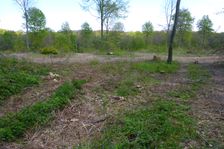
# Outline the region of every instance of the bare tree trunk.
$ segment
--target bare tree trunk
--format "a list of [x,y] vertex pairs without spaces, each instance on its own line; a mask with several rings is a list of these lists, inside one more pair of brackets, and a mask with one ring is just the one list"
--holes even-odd
[[104,33],[103,34],[104,28],[103,30],[104,24],[102,17],[101,20],[101,39],[103,39]]
[[103,39],[104,33],[103,34],[104,28],[104,0],[102,0],[100,6],[101,15],[100,13],[101,17],[100,15],[101,22],[101,39]]
[[108,37],[109,31],[109,18],[107,18],[106,21],[106,34]]
[[166,27],[167,38],[167,42],[166,45],[167,43],[167,48],[169,48],[169,45],[168,47],[170,40],[170,38],[171,26],[173,13],[175,9],[175,5],[174,0],[166,0],[165,3],[165,8],[164,6],[166,21],[166,23],[167,27],[166,25],[167,29]]
[[171,64],[173,60],[173,43],[176,31],[176,28],[178,21],[179,12],[180,8],[180,4],[181,0],[177,0],[176,9],[175,18],[173,27],[170,38],[168,53],[168,56],[167,63]]
[[31,2],[35,1],[33,0],[14,0],[19,6],[22,11],[24,15],[25,21],[26,35],[26,47],[29,51],[30,46],[29,48],[29,37],[28,33],[29,35],[29,31],[28,27],[29,29],[28,22],[28,16],[27,12],[31,5]]

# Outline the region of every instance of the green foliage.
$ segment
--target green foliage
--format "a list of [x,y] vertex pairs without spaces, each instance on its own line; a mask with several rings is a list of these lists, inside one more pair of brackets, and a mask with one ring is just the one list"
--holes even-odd
[[37,31],[29,33],[30,42],[30,46],[33,51],[36,51],[46,46],[44,42],[44,39],[48,36],[48,32],[45,30],[39,30],[41,31]]
[[150,62],[142,62],[134,63],[133,65],[133,69],[135,69],[139,71],[149,72],[154,73],[174,73],[180,68],[180,64],[176,62],[172,63],[173,64],[168,64],[165,62],[158,62],[150,61],[152,62],[148,61]]
[[61,32],[67,33],[71,32],[71,30],[68,22],[64,22],[61,26]]
[[213,24],[208,15],[204,15],[206,16],[203,16],[201,20],[198,21],[197,26],[199,30],[199,32],[206,33],[207,33],[207,34],[212,32],[214,30],[212,28]]
[[[158,53],[163,54],[167,54],[167,43],[166,39],[167,37],[166,32],[162,31],[154,31],[148,38],[144,33],[138,32],[121,32],[113,31],[109,32],[107,36],[102,40],[98,31],[90,31],[92,30],[87,28],[80,31],[80,33],[71,31],[64,29],[64,31],[55,32],[50,29],[47,29],[36,32],[29,32],[30,44],[30,49],[37,52],[43,48],[48,47],[53,47],[57,49],[59,53],[68,52],[89,52],[96,53],[100,51],[102,53],[106,53],[111,50],[119,50],[128,53],[129,52],[140,50],[147,52]],[[221,53],[223,48],[223,33],[211,33],[203,39],[202,32],[196,32],[186,31],[182,34],[179,34],[176,43],[174,44],[175,52],[182,55],[186,54],[190,51],[191,55],[198,54],[208,54],[212,52],[216,52]],[[6,31],[0,33],[0,50],[20,51],[24,51],[25,47],[25,38],[24,33],[20,32]],[[210,52],[203,50],[206,48],[210,48]],[[178,50],[182,48],[182,51]],[[205,43],[203,46],[203,41]]]
[[214,33],[214,32],[210,34],[208,38],[208,43],[209,47],[211,47],[213,49],[222,49],[217,52],[224,53],[224,49],[223,51],[224,47],[224,43],[223,45],[224,41],[224,33]]
[[23,108],[22,110],[17,113],[12,113],[7,115],[0,118],[0,140],[3,141],[11,141],[22,136],[25,132],[26,130],[31,128],[37,125],[45,124],[52,117],[55,110],[61,109],[70,102],[70,101],[74,95],[80,89],[82,84],[86,82],[82,80],[76,80],[71,82],[67,82],[60,86],[55,92],[47,101],[39,102],[31,106]]
[[85,49],[89,48],[93,48],[93,39],[94,35],[92,29],[88,23],[86,22],[82,24],[81,29],[81,34],[78,38],[78,45],[77,49],[79,50],[79,48],[85,48],[83,49],[87,48]]
[[14,49],[14,46],[16,42],[17,36],[15,32],[11,31],[5,31],[0,37],[0,44],[1,42],[0,46],[0,50],[10,50]]
[[22,91],[25,87],[32,86],[39,83],[41,75],[46,75],[48,71],[48,68],[42,66],[37,64],[32,64],[25,61],[20,61],[13,59],[9,59],[1,58],[0,61],[0,101],[6,100],[9,96],[14,95]]
[[190,11],[187,9],[181,9],[179,13],[179,16],[177,26],[177,31],[181,32],[188,31],[192,31],[192,30],[194,19],[191,15]]
[[54,46],[56,49],[59,49],[59,51],[64,52],[75,51],[76,47],[76,37],[75,33],[71,32],[58,32],[56,35],[55,33]]
[[46,19],[44,13],[39,9],[34,7],[30,7],[32,8],[29,8],[27,12],[28,16],[28,27],[31,32],[37,32],[45,29],[46,23]]
[[90,26],[87,22],[86,22],[82,24],[81,29],[81,35],[84,37],[90,37],[90,36],[92,33],[93,32],[91,27]]
[[112,31],[115,32],[124,32],[124,24],[120,22],[116,22],[112,28]]
[[146,37],[148,37],[152,34],[153,30],[153,26],[151,22],[150,21],[146,22],[144,25],[143,23],[142,30],[143,34],[144,33]]
[[58,54],[58,50],[56,48],[52,47],[46,47],[41,49],[41,54],[47,54],[45,55],[51,54],[55,54],[53,55]]
[[182,143],[188,140],[195,139],[196,135],[195,124],[192,118],[187,115],[188,107],[176,103],[171,101],[166,101],[162,100],[160,101],[156,101],[152,106],[139,108],[139,109],[128,111],[118,117],[112,124],[108,122],[107,128],[103,130],[103,135],[97,140],[92,143],[89,148],[115,148],[119,149],[126,148],[157,148],[161,149],[170,148],[183,148]]
[[182,45],[186,46],[190,46],[189,45],[191,41],[192,27],[193,27],[194,19],[191,15],[190,11],[187,9],[181,9],[179,13],[179,16],[177,26],[177,35],[178,39],[177,41],[179,46],[181,47]]
[[207,43],[208,36],[210,35],[213,30],[212,28],[213,24],[208,15],[204,15],[201,20],[198,21],[197,25],[200,35],[201,33],[202,41],[202,45],[204,49]]

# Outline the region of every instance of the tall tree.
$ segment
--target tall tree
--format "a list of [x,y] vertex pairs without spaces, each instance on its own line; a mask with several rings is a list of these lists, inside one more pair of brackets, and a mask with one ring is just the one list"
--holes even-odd
[[198,21],[197,25],[199,32],[202,36],[202,44],[205,49],[206,40],[208,36],[213,30],[212,28],[213,24],[208,15],[204,15],[201,20]]
[[152,34],[153,30],[153,26],[151,22],[150,21],[146,22],[146,23],[142,25],[142,31],[146,36],[147,38]]
[[165,12],[166,24],[165,28],[167,35],[167,45],[169,44],[170,36],[171,28],[172,23],[173,25],[172,21],[174,20],[172,20],[175,10],[175,4],[176,0],[165,0],[164,11]]
[[173,59],[173,43],[176,31],[177,23],[178,23],[178,19],[179,15],[180,7],[181,0],[177,0],[176,7],[176,11],[175,15],[173,28],[171,34],[169,44],[168,52],[168,56],[167,63],[171,64]]
[[34,7],[30,7],[32,8],[29,8],[27,13],[28,15],[28,26],[29,30],[33,32],[37,32],[45,29],[46,23],[46,18],[44,14],[40,9]]
[[81,0],[83,1],[82,6],[84,9],[85,10],[89,11],[93,10],[97,12],[97,15],[100,20],[101,32],[101,39],[103,38],[104,34],[104,26],[106,22],[109,23],[109,20],[113,18],[113,19],[117,18],[121,18],[125,16],[126,16],[128,1],[124,0]]
[[34,0],[14,0],[18,5],[22,11],[23,12],[23,16],[25,20],[26,37],[26,46],[28,50],[29,48],[29,38],[28,34],[29,32],[28,17],[28,11],[32,4]]
[[191,15],[191,14],[188,9],[181,9],[179,13],[178,21],[177,26],[176,28],[179,41],[179,45],[182,45],[183,44],[185,39],[188,40],[185,38],[190,37],[189,34],[190,32],[191,34],[192,30],[194,19]]
[[81,29],[80,36],[78,36],[77,45],[77,50],[79,53],[80,51],[81,53],[80,48],[92,48],[93,44],[92,46],[93,34],[94,36],[93,31],[90,25],[88,24],[90,23],[85,22],[81,25]]
[[93,32],[91,27],[90,27],[89,23],[86,22],[82,24],[81,29],[81,35],[86,38],[88,38],[92,33]]
[[64,22],[63,24],[62,22],[61,28],[61,32],[67,33],[71,32],[70,26],[68,22]]
[[124,24],[120,22],[116,22],[113,27],[112,30],[112,31],[117,32],[124,32]]

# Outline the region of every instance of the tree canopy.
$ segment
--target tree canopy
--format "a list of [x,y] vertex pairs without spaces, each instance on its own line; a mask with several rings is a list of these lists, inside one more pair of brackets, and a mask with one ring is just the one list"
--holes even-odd
[[71,31],[70,26],[68,22],[64,22],[63,24],[62,22],[61,28],[61,32],[66,32],[66,33]]
[[208,15],[204,15],[201,20],[198,21],[197,25],[199,32],[206,33],[211,33],[213,31],[212,26],[213,28],[213,24]]
[[117,19],[125,17],[126,15],[127,10],[128,6],[128,1],[124,0],[83,0],[82,7],[85,8],[83,9],[88,11],[95,10],[93,11],[97,12],[97,18],[101,19],[100,20],[101,28],[101,38],[103,38],[104,33],[104,26],[107,26],[107,30],[108,29],[108,25],[110,20],[115,19]]
[[206,41],[206,40],[208,36],[213,30],[212,28],[213,24],[208,15],[204,15],[201,20],[200,19],[197,23],[198,30],[199,32],[202,36],[202,41],[203,47],[205,47]]
[[92,33],[92,29],[89,24],[89,23],[86,22],[82,24],[81,28],[81,32],[82,36],[88,36]]
[[29,30],[33,32],[37,32],[45,29],[46,23],[46,18],[44,14],[40,9],[33,7],[29,8],[29,9],[27,13],[28,15],[28,26]]
[[112,30],[112,31],[119,32],[123,32],[124,30],[124,24],[120,22],[116,22],[113,27]]
[[153,30],[153,26],[151,22],[149,21],[147,22],[146,23],[142,25],[142,31],[146,36],[147,38],[151,33],[152,35]]
[[179,13],[179,16],[177,26],[177,31],[179,32],[192,31],[192,30],[194,19],[191,15],[190,11],[187,9],[181,9]]

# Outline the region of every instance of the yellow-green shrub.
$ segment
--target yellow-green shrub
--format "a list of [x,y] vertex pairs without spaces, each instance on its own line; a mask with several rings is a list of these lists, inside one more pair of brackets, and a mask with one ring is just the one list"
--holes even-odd
[[58,50],[56,48],[52,47],[45,47],[47,48],[42,48],[41,50],[41,54],[58,54]]

